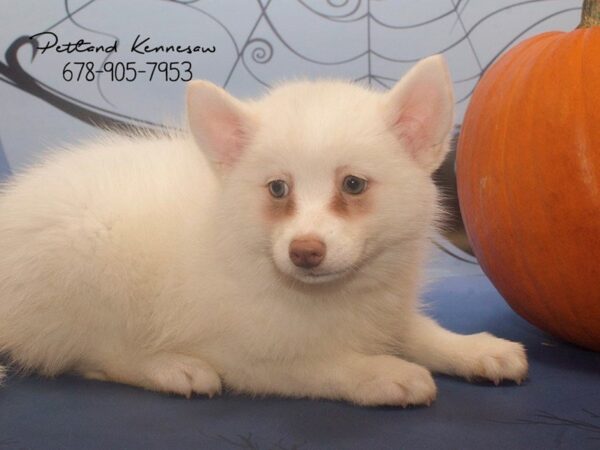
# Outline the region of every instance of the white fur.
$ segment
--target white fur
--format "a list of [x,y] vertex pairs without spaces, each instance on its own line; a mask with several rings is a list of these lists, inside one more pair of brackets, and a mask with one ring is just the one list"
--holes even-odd
[[[452,118],[451,88],[443,60],[436,56],[421,63],[388,95],[347,83],[331,81],[290,83],[277,88],[262,100],[241,102],[205,81],[190,85],[188,106],[192,133],[179,136],[125,138],[111,137],[57,153],[13,179],[0,196],[0,347],[18,367],[51,376],[70,370],[91,378],[116,381],[189,396],[193,393],[212,395],[221,391],[221,384],[238,392],[342,399],[365,405],[429,404],[437,393],[429,370],[499,381],[505,378],[519,381],[526,376],[527,364],[522,346],[486,335],[459,336],[443,329],[419,312],[418,291],[427,242],[437,215],[436,191],[429,175],[443,159]],[[329,206],[334,190],[334,171],[340,167],[372,181],[373,210],[351,219],[334,214]],[[291,263],[287,250],[294,236],[316,234],[328,247],[317,279]],[[272,222],[265,219],[264,206],[269,199],[265,184],[274,178],[291,178],[296,204],[292,218]],[[426,109],[418,100],[421,93],[428,103]]]

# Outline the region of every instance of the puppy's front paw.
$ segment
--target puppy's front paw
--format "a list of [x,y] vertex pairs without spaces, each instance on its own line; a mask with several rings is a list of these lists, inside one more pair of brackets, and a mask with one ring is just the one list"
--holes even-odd
[[192,357],[175,354],[166,354],[155,358],[147,362],[144,375],[147,381],[147,385],[150,389],[178,394],[185,396],[189,398],[192,394],[199,394],[211,397],[221,392],[222,388],[220,377],[210,366],[203,361]]
[[525,350],[522,344],[495,337],[487,333],[481,333],[471,337],[475,340],[472,350],[474,354],[466,356],[469,363],[469,369],[465,375],[468,379],[487,379],[492,381],[497,385],[503,380],[512,380],[520,384],[527,377],[528,369],[528,365]]
[[[189,398],[193,394],[206,395],[210,397],[221,392],[222,388],[221,379],[215,370],[201,359],[177,353],[160,353],[137,360],[130,358],[121,358],[107,361],[101,366],[80,371],[85,378],[107,381],[113,381],[141,387],[151,390],[182,395]],[[126,361],[123,365],[122,361]]]
[[351,400],[361,405],[377,406],[381,405],[400,406],[405,407],[409,405],[430,405],[436,398],[437,389],[434,381],[429,371],[422,367],[391,356],[378,356],[373,362],[369,372],[364,374],[364,379],[357,384],[351,396]]

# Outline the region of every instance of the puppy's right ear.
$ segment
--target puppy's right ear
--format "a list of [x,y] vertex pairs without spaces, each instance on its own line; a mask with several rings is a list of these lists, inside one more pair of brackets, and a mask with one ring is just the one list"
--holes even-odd
[[194,80],[187,84],[187,111],[190,128],[195,140],[208,157],[219,170],[226,171],[232,167],[244,152],[254,127],[254,120],[248,109],[247,105],[233,97],[223,89],[207,81]]

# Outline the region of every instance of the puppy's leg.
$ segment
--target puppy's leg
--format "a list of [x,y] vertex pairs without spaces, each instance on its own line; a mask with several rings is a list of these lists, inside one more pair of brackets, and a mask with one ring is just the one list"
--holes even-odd
[[409,321],[410,327],[404,341],[402,353],[408,359],[424,366],[435,372],[461,376],[470,379],[488,379],[497,384],[503,379],[515,380],[518,384],[527,377],[528,365],[524,348],[521,344],[498,338],[488,333],[481,333],[470,335],[460,335],[449,331],[443,328],[430,318],[420,315],[415,315],[414,319]]
[[136,356],[129,359],[125,358],[111,358],[93,368],[88,368],[77,370],[86,378],[117,382],[141,387],[151,390],[182,395],[189,398],[193,394],[206,395],[210,397],[221,392],[221,381],[219,376],[213,368],[202,360],[194,357],[176,353],[160,353],[154,355],[142,357]]
[[352,354],[329,360],[295,362],[289,365],[277,364],[260,364],[231,375],[225,375],[225,383],[238,391],[256,394],[275,394],[293,397],[323,398],[349,401],[356,404],[373,406],[378,405],[406,406],[411,405],[430,404],[436,397],[436,386],[428,370],[418,365],[393,356],[383,355],[371,356]]

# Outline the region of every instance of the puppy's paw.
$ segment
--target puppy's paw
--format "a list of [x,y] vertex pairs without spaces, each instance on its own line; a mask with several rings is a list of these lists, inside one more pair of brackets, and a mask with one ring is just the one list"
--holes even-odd
[[221,393],[222,387],[219,375],[207,364],[202,360],[187,356],[178,354],[162,354],[144,364],[144,376],[147,381],[146,384],[148,388],[155,390],[183,395],[189,398],[193,394],[206,395],[210,397]]
[[495,337],[487,333],[482,333],[472,336],[475,341],[472,349],[473,354],[469,355],[467,359],[469,363],[465,376],[469,379],[485,379],[490,380],[497,385],[503,380],[512,380],[519,384],[527,378],[528,368],[528,364],[524,348],[522,344]]
[[85,378],[123,383],[155,391],[178,394],[189,398],[193,394],[206,395],[210,397],[221,392],[222,387],[220,377],[212,367],[200,359],[176,353],[160,353],[137,360],[133,357],[118,357],[107,359],[104,363],[93,368],[79,369],[80,372]]
[[379,356],[377,362],[372,365],[371,369],[364,379],[357,384],[351,396],[351,400],[360,405],[376,406],[384,405],[405,407],[411,405],[430,405],[436,398],[437,389],[430,372],[422,367],[391,356]]

